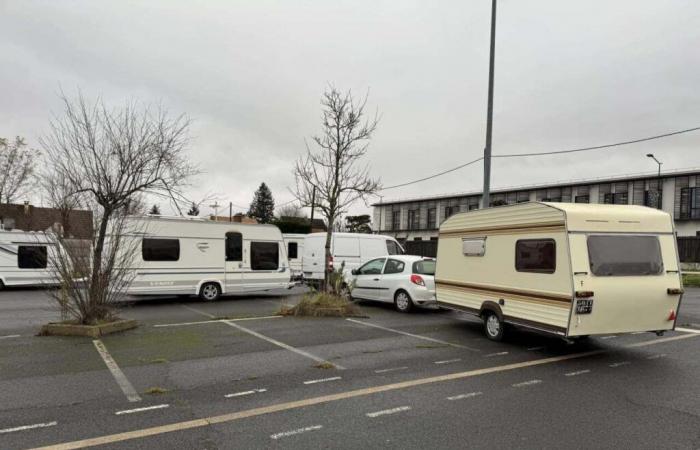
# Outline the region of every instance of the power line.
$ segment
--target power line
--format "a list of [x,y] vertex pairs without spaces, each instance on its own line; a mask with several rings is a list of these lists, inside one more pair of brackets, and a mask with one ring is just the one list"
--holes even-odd
[[[661,134],[643,138],[602,145],[564,150],[543,152],[516,154],[500,154],[492,155],[493,158],[513,158],[531,156],[537,156],[561,154],[589,151],[627,145],[659,139],[672,136],[700,130],[700,126],[687,129]],[[392,189],[414,184],[438,177],[476,163],[484,159],[481,157],[476,159],[455,167],[426,177],[395,185],[382,188],[381,191]]]

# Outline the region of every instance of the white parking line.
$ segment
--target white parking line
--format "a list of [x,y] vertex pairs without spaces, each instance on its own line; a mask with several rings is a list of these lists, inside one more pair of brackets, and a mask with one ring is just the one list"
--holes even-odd
[[153,326],[157,328],[162,327],[184,326],[216,323],[227,321],[249,321],[254,320],[273,319],[280,318],[283,316],[262,316],[258,317],[253,317],[233,319],[219,319],[202,321],[188,322],[179,323],[157,324]]
[[[327,360],[316,356],[307,352],[271,338],[249,329],[230,320],[223,320],[220,322],[261,339],[280,347],[320,363],[330,363],[337,369],[342,370],[346,368],[336,363],[331,363]],[[213,318],[216,317],[210,314],[182,304],[181,306],[193,312]]]
[[436,361],[433,363],[439,365],[445,364],[448,364],[461,361],[463,359],[459,358],[455,358],[455,359]]
[[378,325],[375,324],[348,318],[346,320],[351,322],[370,327],[372,327],[411,337],[437,343],[454,347],[461,348],[473,351],[480,351],[480,350],[457,344],[441,340],[419,335],[414,334]]
[[15,338],[20,337],[20,335],[16,334],[14,335],[12,335],[0,336],[0,339],[4,339]]
[[675,330],[678,331],[688,333],[700,334],[700,330],[696,329],[686,328],[676,327]]
[[500,356],[508,355],[509,353],[508,351],[504,351],[502,352],[493,353],[485,355],[483,356],[487,357]]
[[30,425],[14,427],[14,428],[1,429],[0,434],[4,434],[14,432],[28,430],[32,429],[49,427],[58,425],[56,421],[45,423],[41,423]]
[[378,374],[383,373],[408,369],[408,367],[407,366],[403,366],[401,367],[390,368],[384,369],[380,369],[373,371]]
[[334,377],[332,377],[328,378],[311,380],[304,381],[303,384],[307,385],[321,383],[325,382],[334,381],[342,379],[342,377],[338,376]]
[[258,393],[263,393],[267,391],[267,389],[263,388],[261,389],[256,389],[245,391],[234,393],[224,395],[225,398],[231,398],[250,395]]
[[413,409],[409,406],[400,406],[402,407],[398,407],[394,408],[370,413],[366,413],[366,416],[371,418],[375,418],[381,416],[393,414],[404,411],[410,410]]
[[115,412],[115,415],[119,415],[130,414],[147,411],[168,408],[170,404],[159,404],[161,405],[156,405],[152,406],[119,411]]
[[276,440],[281,438],[300,434],[305,432],[318,430],[322,428],[322,425],[314,425],[316,426],[311,426],[298,429],[290,431],[283,432],[270,435],[270,438]]
[[586,370],[582,370],[566,373],[564,374],[565,376],[570,377],[584,374],[592,372],[588,369],[584,369]]
[[141,401],[141,397],[137,393],[133,386],[126,377],[107,350],[101,340],[93,340],[93,343],[103,360],[115,379],[117,383],[130,402],[134,402]]
[[542,383],[542,380],[536,379],[532,379],[534,380],[529,380],[527,381],[514,384],[512,386],[517,388],[518,387],[523,387],[538,384]]
[[453,401],[468,398],[470,398],[482,395],[482,392],[470,392],[472,393],[461,394],[454,396],[447,397],[447,400]]
[[614,368],[622,366],[631,364],[631,362],[629,361],[620,361],[622,362],[618,362],[610,364],[609,363],[609,367]]

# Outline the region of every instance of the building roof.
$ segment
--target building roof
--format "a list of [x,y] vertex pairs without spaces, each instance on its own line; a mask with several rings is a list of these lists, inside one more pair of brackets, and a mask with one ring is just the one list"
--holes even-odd
[[[491,190],[491,194],[522,191],[531,191],[541,189],[594,184],[610,183],[643,179],[654,178],[658,176],[658,172],[642,172],[615,176],[557,181],[549,183],[542,183],[504,187]],[[472,196],[481,196],[482,190],[476,190],[428,196],[421,196],[385,201],[374,203],[370,206],[381,206],[422,201],[438,200]],[[695,167],[691,168],[676,169],[662,172],[660,178],[665,178],[689,175],[700,175],[700,168]]]
[[32,205],[10,204],[0,204],[0,219],[3,223],[14,222],[12,228],[27,231],[46,231],[58,224],[63,227],[63,231],[67,237],[79,239],[92,239],[93,229],[93,215],[92,211],[86,210],[71,210],[67,212],[65,217],[63,217],[61,210],[53,208],[37,207]]

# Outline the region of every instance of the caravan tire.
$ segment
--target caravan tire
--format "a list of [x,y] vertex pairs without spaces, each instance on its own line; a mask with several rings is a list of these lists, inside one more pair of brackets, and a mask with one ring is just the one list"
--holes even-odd
[[201,286],[199,296],[201,300],[206,301],[215,301],[220,297],[221,293],[221,288],[219,284],[211,282],[213,283],[206,283]]
[[504,336],[505,328],[505,323],[500,319],[496,313],[490,311],[486,311],[483,315],[484,329],[486,335],[488,339],[495,341],[502,341]]

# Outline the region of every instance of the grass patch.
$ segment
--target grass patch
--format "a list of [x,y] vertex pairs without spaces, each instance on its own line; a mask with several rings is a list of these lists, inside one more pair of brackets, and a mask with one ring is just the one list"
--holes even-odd
[[298,304],[292,307],[282,306],[277,313],[284,316],[300,316],[323,317],[364,317],[357,305],[339,296],[328,293],[318,292],[313,292],[304,295]]
[[686,287],[700,287],[700,274],[684,274],[682,275],[683,285]]
[[149,361],[149,363],[154,364],[164,364],[170,362],[165,358],[154,358]]
[[169,390],[161,387],[151,387],[144,392],[144,394],[153,395],[161,395],[166,393],[170,391]]
[[314,365],[315,368],[322,369],[334,369],[335,367],[336,366],[327,361],[325,361],[318,364]]

